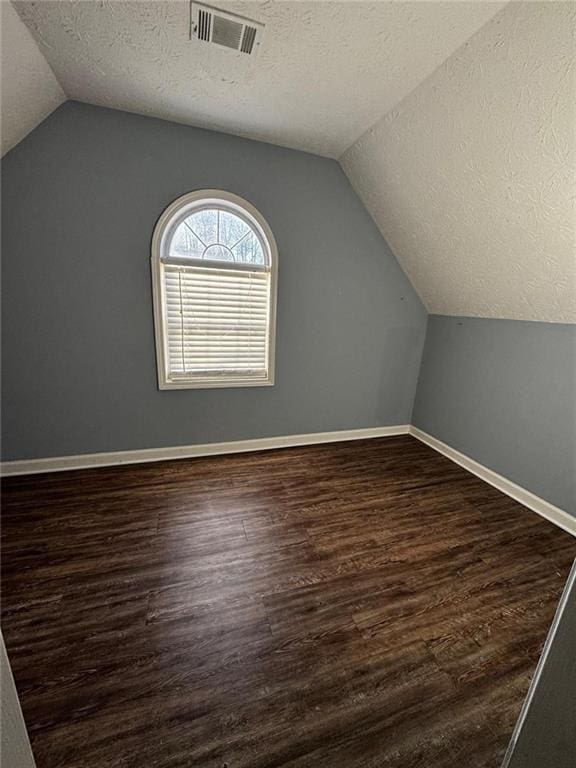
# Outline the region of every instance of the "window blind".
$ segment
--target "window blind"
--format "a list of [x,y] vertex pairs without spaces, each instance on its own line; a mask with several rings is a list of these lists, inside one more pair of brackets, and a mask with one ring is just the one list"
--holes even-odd
[[167,376],[173,380],[204,377],[209,380],[230,378],[265,379],[268,374],[268,339],[270,304],[271,276],[268,270],[263,269],[208,267],[163,263],[165,315]]

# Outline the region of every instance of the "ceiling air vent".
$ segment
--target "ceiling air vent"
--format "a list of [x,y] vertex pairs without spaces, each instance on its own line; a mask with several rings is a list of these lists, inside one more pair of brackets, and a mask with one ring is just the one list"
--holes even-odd
[[190,23],[190,37],[206,42],[213,43],[244,53],[253,55],[257,53],[264,26],[257,22],[213,7],[191,2],[190,7],[191,12]]

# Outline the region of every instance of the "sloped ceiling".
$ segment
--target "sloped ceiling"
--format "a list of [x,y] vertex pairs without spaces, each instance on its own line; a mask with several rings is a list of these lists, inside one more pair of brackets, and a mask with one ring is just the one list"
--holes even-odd
[[1,137],[0,152],[2,156],[23,138],[65,100],[65,95],[48,64],[26,26],[21,20],[10,2],[0,1],[0,31],[1,37],[0,70],[1,118],[0,131]]
[[374,218],[431,313],[576,323],[576,160],[575,155],[576,97],[574,32],[576,23],[576,5],[569,3],[511,3],[402,102],[378,122],[345,153],[340,163]]
[[50,65],[46,63],[8,2],[2,2],[3,32],[2,74],[3,152],[19,140],[64,99],[58,80],[69,98],[225,131],[338,158],[431,313],[576,323],[575,141],[574,4],[559,2],[373,2],[215,1],[218,6],[266,23],[262,50],[256,59],[188,39],[188,1],[147,2],[44,1],[15,3]]
[[31,30],[69,98],[237,134],[334,157],[338,156],[380,117],[399,102],[503,6],[503,2],[334,2],[322,0],[277,0],[263,2],[215,0],[208,3],[239,13],[266,24],[262,45],[257,58],[189,38],[189,4],[187,0],[87,2],[82,0],[55,2],[16,2],[17,10]]

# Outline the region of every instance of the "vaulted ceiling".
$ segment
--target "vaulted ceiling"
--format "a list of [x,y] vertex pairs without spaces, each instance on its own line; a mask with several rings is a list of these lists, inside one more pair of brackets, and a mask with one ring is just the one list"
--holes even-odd
[[503,3],[419,2],[338,2],[311,0],[275,0],[271,2],[216,0],[215,5],[265,24],[263,41],[257,58],[190,38],[190,6],[188,0],[87,2],[83,0],[43,2],[16,2],[16,7],[34,36],[69,98],[243,135],[336,158],[370,126],[412,90],[494,14]]
[[30,32],[22,22],[11,3],[0,1],[0,10],[1,58],[0,63],[1,125],[1,156],[20,141],[67,98],[46,60],[38,48]]
[[215,0],[216,5],[266,24],[260,53],[256,58],[189,39],[189,3],[185,0],[150,2],[43,1],[15,3],[20,19],[8,2],[2,2],[3,49],[3,153],[66,97],[251,137],[338,158],[431,313],[576,322],[576,269],[573,201],[576,191],[574,151],[574,6],[568,3],[496,2],[355,2]]
[[379,121],[345,153],[341,164],[431,313],[576,323],[576,50],[574,44],[576,6],[568,2],[511,3],[399,105]]

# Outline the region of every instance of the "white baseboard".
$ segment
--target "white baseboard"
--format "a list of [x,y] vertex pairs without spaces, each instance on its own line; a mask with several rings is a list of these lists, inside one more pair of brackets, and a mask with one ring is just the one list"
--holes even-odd
[[275,449],[307,445],[402,435],[409,434],[409,424],[380,427],[295,435],[205,444],[101,453],[74,455],[61,457],[11,461],[0,463],[0,475],[9,476],[52,472],[128,464],[150,462]]
[[525,506],[574,536],[576,536],[576,518],[501,475],[490,469],[425,432],[412,425],[409,429],[409,433],[427,445],[445,456],[486,482]]
[[576,518],[434,437],[412,425],[396,425],[381,427],[295,435],[206,444],[88,454],[14,461],[0,463],[0,476],[11,476],[150,462],[275,449],[308,445],[410,434],[483,480],[564,530],[576,536]]

